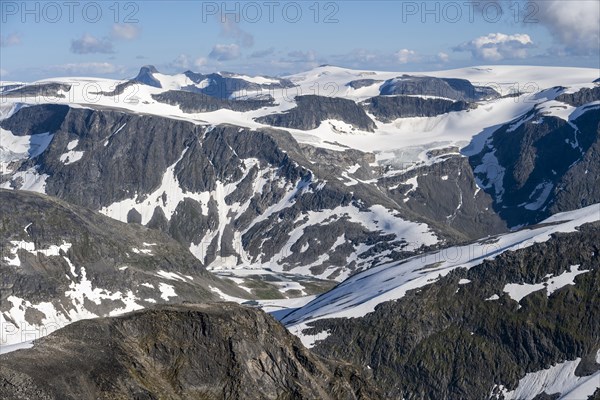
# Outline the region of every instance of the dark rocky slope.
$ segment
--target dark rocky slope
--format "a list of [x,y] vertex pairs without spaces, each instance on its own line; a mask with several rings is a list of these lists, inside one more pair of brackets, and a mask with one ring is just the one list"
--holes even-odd
[[417,76],[404,75],[385,81],[380,88],[380,95],[415,95],[440,97],[457,101],[465,101],[470,102],[495,98],[500,95],[493,88],[485,86],[475,86],[469,81],[465,79],[445,78],[438,78],[427,76]]
[[[400,300],[380,304],[374,312],[360,318],[319,320],[313,323],[314,331],[306,330],[305,334],[329,331],[329,335],[312,349],[322,355],[369,368],[376,383],[388,399],[488,399],[495,385],[503,385],[513,390],[525,373],[538,371],[567,360],[583,359],[576,371],[576,376],[588,376],[600,369],[595,357],[600,348],[600,244],[600,223],[583,225],[579,232],[556,235],[547,242],[512,252],[505,252],[492,261],[484,261],[481,265],[468,270],[459,269],[429,285],[409,292]],[[565,285],[548,296],[545,288],[531,293],[518,303],[503,291],[506,284],[551,282],[550,274],[555,277],[569,270],[572,265],[579,265],[579,271],[589,271],[576,276],[573,285]],[[536,398],[556,398],[555,394],[549,393]],[[460,279],[468,279],[467,283],[459,284]]]
[[184,74],[195,83],[206,82],[206,86],[200,89],[194,86],[185,87],[184,90],[203,93],[209,96],[225,99],[235,99],[235,97],[270,95],[274,90],[283,90],[295,86],[292,82],[286,79],[278,78],[269,78],[269,82],[261,83],[257,83],[246,80],[234,74],[223,72],[219,73],[203,74],[186,71]]
[[184,113],[198,113],[215,111],[221,109],[227,109],[240,112],[254,110],[273,105],[272,101],[266,100],[229,100],[210,96],[206,94],[175,90],[171,90],[158,94],[152,95],[153,99],[168,104],[178,106]]
[[535,109],[516,120],[502,126],[493,133],[480,153],[470,158],[470,163],[483,188],[494,197],[494,209],[511,226],[538,222],[555,212],[572,210],[600,202],[600,186],[597,181],[600,174],[600,164],[598,160],[600,147],[600,113],[595,109],[588,110],[584,108],[580,116],[569,122],[557,117],[543,114]]
[[150,65],[145,65],[147,66],[142,66],[138,74],[132,81],[135,82],[146,85],[158,88],[162,88],[161,82],[152,75],[159,72],[154,66]]
[[[2,257],[0,261],[0,312],[12,327],[31,326],[29,332],[36,331],[51,322],[61,325],[82,317],[101,316],[121,310],[151,306],[156,303],[191,301],[220,300],[213,288],[234,296],[245,297],[250,296],[232,283],[220,279],[205,270],[201,262],[179,243],[160,232],[137,225],[119,222],[88,209],[46,196],[30,192],[0,189],[0,244]],[[2,341],[17,342],[24,340],[17,331],[3,325]],[[17,320],[20,316],[19,307],[24,311],[24,320]],[[173,290],[164,291],[167,286]],[[38,306],[47,303],[52,306]]]
[[1,92],[0,98],[16,98],[35,97],[39,102],[46,101],[52,101],[52,99],[65,98],[64,92],[69,92],[71,89],[71,85],[63,83],[48,82],[50,83],[37,83],[25,85]]
[[[350,149],[342,152],[299,145],[288,132],[271,129],[252,130],[229,125],[210,127],[157,116],[129,114],[106,109],[75,109],[62,106],[42,105],[23,108],[0,124],[17,136],[51,132],[54,136],[47,149],[38,157],[17,162],[13,170],[26,174],[44,174],[46,193],[74,203],[100,210],[112,204],[131,199],[129,203],[115,207],[111,214],[123,221],[140,222],[168,233],[186,246],[199,245],[206,251],[199,257],[207,266],[218,257],[241,256],[242,250],[249,258],[248,262],[267,262],[280,253],[280,258],[273,260],[288,270],[313,263],[315,273],[339,274],[344,268],[355,269],[361,264],[369,265],[374,258],[367,254],[352,262],[345,262],[360,244],[365,242],[392,250],[392,257],[404,256],[402,249],[408,245],[402,237],[370,229],[334,211],[325,225],[318,221],[306,229],[296,245],[287,242],[292,231],[307,220],[306,212],[322,212],[348,206],[366,213],[376,203],[407,220],[425,222],[442,237],[456,242],[466,235],[445,223],[425,218],[400,205],[375,185],[361,182],[374,179],[380,171],[373,167],[374,155]],[[316,264],[342,234],[349,243],[339,247],[336,253],[321,263]],[[77,143],[73,150],[81,153],[81,158],[72,164],[63,162],[69,143]],[[7,175],[0,178],[15,188],[21,188],[22,182]],[[359,167],[352,175],[361,180],[350,186],[349,168],[355,168]],[[224,185],[232,185],[228,192],[222,194]],[[238,232],[240,240],[234,243],[233,239]],[[412,243],[412,251],[422,244]],[[308,244],[308,251],[300,251]]]
[[341,98],[312,95],[304,95],[295,97],[296,107],[284,113],[278,114],[273,114],[258,118],[257,121],[263,123],[274,126],[304,130],[311,130],[317,128],[323,120],[331,119],[343,121],[359,129],[366,131],[373,131],[375,127],[375,123],[369,118],[361,107],[351,100]]
[[[404,173],[380,179],[380,186],[385,187],[389,196],[397,202],[416,213],[435,221],[444,221],[446,225],[464,234],[466,238],[476,238],[506,232],[507,228],[506,222],[502,220],[494,210],[491,197],[486,193],[478,189],[475,176],[467,158],[460,155],[458,148],[447,148],[428,152],[432,156],[438,157],[438,162],[431,165],[418,166]],[[411,180],[415,181],[415,186],[405,183]]]
[[345,85],[354,89],[358,89],[380,83],[384,81],[372,79],[357,79],[359,80],[350,81]]
[[[507,227],[538,222],[552,213],[575,209],[600,201],[598,110],[582,108],[579,117],[569,122],[536,110],[498,128],[489,138],[482,151],[467,159],[455,149],[435,149],[423,165],[396,165],[375,162],[375,155],[355,150],[336,151],[299,144],[289,132],[267,128],[251,129],[229,125],[207,126],[158,116],[128,113],[107,109],[78,109],[57,105],[23,107],[0,125],[18,136],[49,132],[54,135],[47,149],[37,157],[19,159],[9,168],[16,172],[0,177],[1,184],[21,189],[23,177],[45,176],[45,191],[50,195],[103,212],[122,221],[139,222],[167,233],[187,247],[201,249],[194,252],[206,266],[229,258],[231,263],[270,263],[291,273],[307,266],[303,272],[332,280],[348,269],[354,271],[380,263],[384,251],[391,251],[385,256],[395,260],[421,248],[420,240],[364,226],[346,214],[349,210],[355,215],[366,216],[376,204],[389,211],[389,217],[424,223],[444,242],[454,243],[505,231]],[[313,113],[297,116],[299,123],[310,124],[319,120]],[[335,99],[304,96],[328,101],[336,112],[347,109]],[[71,150],[81,156],[76,162],[64,162]],[[310,221],[308,213],[320,213],[324,219]],[[340,98],[358,110],[367,116],[357,103]],[[368,243],[369,249],[358,251],[362,243]],[[344,242],[331,251],[339,237]],[[204,96],[200,94],[181,92],[185,95]],[[302,231],[299,238],[293,231]]]
[[381,398],[361,375],[350,365],[327,360],[314,355],[302,346],[300,342],[271,317],[260,311],[231,304],[191,305],[165,306],[120,317],[80,321],[36,342],[32,349],[16,351],[0,357],[0,397],[13,400],[188,399],[192,400],[235,399],[369,399]]
[[572,106],[578,107],[591,102],[600,100],[600,85],[592,88],[583,88],[578,91],[574,93],[564,93],[557,96],[554,100],[566,103]]
[[365,109],[379,120],[383,122],[389,122],[398,118],[421,117],[432,117],[450,112],[467,110],[473,107],[464,101],[455,101],[443,99],[434,99],[409,96],[376,96],[365,101],[361,104]]

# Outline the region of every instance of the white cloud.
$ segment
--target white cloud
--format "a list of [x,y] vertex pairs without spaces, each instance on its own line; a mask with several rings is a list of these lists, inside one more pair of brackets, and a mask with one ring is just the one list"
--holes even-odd
[[21,36],[17,33],[12,33],[5,36],[0,35],[0,47],[4,47],[15,46],[21,44]]
[[207,59],[203,57],[198,57],[194,62],[194,66],[198,68],[202,67],[207,65],[208,61]]
[[216,44],[213,48],[209,55],[209,58],[215,59],[219,61],[225,61],[232,60],[236,59],[240,57],[240,47],[236,44],[231,44],[227,45],[223,44]]
[[2,80],[5,76],[9,75],[9,72],[8,71],[4,69],[0,69],[0,80]]
[[114,53],[113,46],[112,42],[107,38],[103,38],[99,39],[89,34],[84,34],[81,39],[72,40],[71,45],[71,52],[78,54],[101,53],[107,54]]
[[113,40],[134,40],[139,34],[139,29],[136,25],[128,24],[113,24],[110,35],[102,38],[98,38],[87,33],[83,35],[80,39],[75,39],[71,41],[71,52],[78,54],[90,54],[94,53],[111,54],[115,52],[113,46]]
[[110,63],[104,62],[89,62],[87,63],[68,63],[66,64],[49,66],[48,69],[59,73],[78,74],[110,74],[123,71],[123,68],[114,65]]
[[236,15],[227,14],[224,19],[220,21],[221,23],[221,32],[222,36],[229,38],[233,38],[239,46],[247,48],[248,47],[252,47],[254,44],[254,39],[253,35],[241,29],[238,22],[236,22]]
[[419,60],[418,59],[418,57],[415,51],[407,49],[402,49],[394,54],[397,60],[400,64],[405,64]]
[[344,67],[359,69],[365,68],[370,69],[385,68],[394,68],[397,64],[395,55],[389,53],[385,53],[380,51],[362,48],[356,48],[346,53],[335,54],[328,57],[331,63]]
[[170,63],[170,67],[172,67],[176,69],[189,69],[190,65],[190,59],[188,55],[184,54],[181,54]]
[[500,33],[491,33],[487,35],[479,37],[468,42],[466,42],[454,48],[455,51],[470,51],[473,57],[479,59],[487,61],[498,61],[507,58],[523,58],[527,57],[527,49],[533,47],[533,40],[526,34],[514,34],[512,35]]
[[370,49],[358,48],[347,53],[331,55],[327,59],[331,61],[334,65],[350,68],[359,69],[377,69],[392,70],[397,69],[398,64],[407,64],[411,63],[429,68],[438,67],[443,63],[450,61],[449,55],[442,52],[435,54],[424,54],[408,49],[404,49],[394,52],[384,52]]
[[127,40],[132,40],[138,37],[139,33],[139,26],[132,24],[113,24],[111,31],[111,35],[113,38]]
[[187,54],[181,54],[173,60],[164,66],[169,70],[179,73],[185,70],[189,70],[195,67],[197,68],[205,66],[208,64],[208,59],[203,57],[195,58]]
[[571,54],[598,54],[600,38],[600,2],[593,0],[578,1],[552,0],[547,0],[542,2],[537,2],[539,9],[538,13],[533,17],[538,19],[540,23],[544,25],[564,48],[565,52]]
[[[329,62],[313,50],[304,51],[296,50],[276,57],[270,57],[266,60],[271,68],[278,70],[278,72],[284,75],[299,71],[304,71],[312,69],[319,65]],[[263,69],[260,73],[271,73],[273,72],[268,72]],[[264,63],[261,59],[260,61]]]
[[[509,23],[513,22],[515,18],[515,11],[519,10],[517,17],[521,26],[529,28],[539,25],[544,26],[551,34],[554,39],[554,45],[549,53],[563,55],[597,55],[600,50],[600,2],[596,0],[555,0],[533,1],[521,0],[517,2],[513,0],[479,0],[474,4],[478,10],[483,10],[488,4],[493,3],[502,7],[505,20]],[[494,10],[498,7],[493,7],[489,10]]]

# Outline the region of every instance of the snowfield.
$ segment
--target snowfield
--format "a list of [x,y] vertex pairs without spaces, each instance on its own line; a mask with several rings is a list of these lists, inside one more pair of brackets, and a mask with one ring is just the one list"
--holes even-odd
[[[157,73],[153,75],[163,87],[159,88],[142,84],[137,84],[127,87],[122,94],[114,95],[105,95],[126,81],[90,78],[65,77],[38,81],[31,85],[39,85],[51,82],[71,84],[73,88],[63,97],[6,97],[2,99],[4,105],[50,103],[69,104],[75,107],[94,107],[101,106],[185,120],[204,125],[227,123],[250,128],[258,128],[267,126],[253,120],[264,115],[283,112],[296,106],[294,98],[298,95],[314,94],[324,96],[349,98],[355,101],[362,101],[379,94],[379,87],[382,82],[406,74],[416,76],[469,79],[475,86],[490,86],[503,96],[518,94],[518,96],[479,102],[476,109],[445,114],[429,118],[404,118],[388,123],[377,122],[377,128],[374,133],[355,130],[349,135],[341,122],[324,122],[316,129],[309,131],[288,129],[299,142],[340,151],[347,147],[378,153],[401,148],[405,149],[421,147],[427,149],[445,147],[452,145],[467,146],[474,137],[492,127],[517,118],[536,106],[554,115],[572,119],[578,114],[579,110],[571,107],[552,108],[553,100],[560,91],[554,88],[560,85],[567,92],[574,92],[585,87],[593,87],[598,75],[596,69],[582,68],[523,66],[496,66],[474,67],[443,71],[421,72],[391,72],[354,70],[330,66],[322,66],[306,72],[285,77],[298,86],[291,88],[269,90],[266,94],[273,96],[275,105],[254,111],[240,112],[224,109],[202,113],[185,113],[178,107],[153,100],[152,95],[191,86],[202,88],[204,84],[196,84],[183,74],[169,75]],[[347,83],[361,79],[371,79],[380,83],[357,89],[350,88]],[[276,83],[275,79],[263,77],[249,77],[235,76],[252,83],[265,84]]]
[[[509,391],[502,385],[497,385],[505,400],[532,400],[537,396],[544,393],[548,395],[559,394],[558,400],[579,400],[586,399],[593,395],[596,389],[600,388],[600,371],[588,376],[579,377],[575,374],[575,370],[579,365],[582,359],[578,358],[572,361],[566,361],[540,371],[529,373],[519,381],[518,387],[514,391]],[[597,359],[600,358],[600,350],[598,350]]]
[[[552,114],[570,123],[586,110],[600,108],[600,102],[574,108],[554,100],[558,94],[575,92],[582,88],[593,87],[598,75],[597,69],[529,66],[489,66],[430,72],[393,72],[353,70],[324,65],[307,72],[284,77],[298,86],[291,88],[270,90],[274,103],[256,110],[241,112],[225,109],[201,113],[185,113],[179,107],[158,102],[153,95],[192,86],[202,90],[209,82],[195,83],[184,75],[152,74],[163,88],[140,84],[129,86],[120,94],[107,94],[128,81],[91,78],[65,77],[34,82],[31,86],[53,82],[72,85],[71,90],[52,97],[36,95],[10,97],[3,89],[8,83],[0,82],[0,120],[8,118],[20,108],[42,103],[65,104],[77,108],[107,108],[186,121],[203,126],[230,124],[251,129],[270,127],[255,120],[260,117],[296,108],[295,96],[312,94],[350,99],[359,102],[378,95],[382,82],[404,75],[468,79],[475,86],[491,86],[504,97],[479,101],[476,108],[429,117],[403,118],[384,123],[377,120],[374,132],[361,131],[342,121],[328,119],[312,130],[286,129],[299,143],[339,151],[354,149],[375,154],[375,166],[437,162],[426,155],[431,150],[455,146],[463,156],[475,155],[490,144],[489,137],[501,125],[512,122],[514,130],[525,121],[524,114],[537,109],[536,119]],[[512,251],[545,241],[555,232],[570,232],[585,223],[600,220],[600,203],[582,209],[555,215],[545,220],[545,225],[420,255],[399,262],[386,259],[385,263],[349,277],[350,271],[343,271],[335,278],[342,283],[319,297],[307,296],[297,299],[258,302],[266,310],[273,313],[308,346],[328,335],[325,331],[317,338],[301,334],[309,322],[325,318],[356,318],[370,313],[380,303],[401,298],[410,290],[428,285],[457,268],[471,268],[506,251]],[[99,212],[126,223],[129,210],[134,209],[141,215],[141,224],[147,224],[158,206],[169,219],[184,198],[194,198],[206,211],[211,200],[218,208],[218,226],[190,246],[190,252],[203,260],[206,244],[223,237],[226,225],[250,206],[249,202],[228,204],[224,200],[259,162],[246,158],[244,175],[239,181],[231,183],[217,182],[216,190],[194,194],[183,190],[175,174],[175,167],[185,154],[184,150],[179,160],[167,168],[157,189],[140,200],[136,192],[129,198],[103,207]],[[283,260],[307,228],[335,216],[360,225],[366,229],[395,234],[414,246],[439,244],[440,240],[426,224],[407,221],[379,204],[366,211],[350,206],[303,213],[283,249],[270,260],[243,260],[243,268],[237,268],[237,259],[218,259],[207,267],[215,271],[233,271],[234,278],[266,269]],[[36,309],[45,315],[44,325],[59,327],[78,319],[97,317],[82,306],[84,301],[119,300],[126,305],[110,315],[143,308],[140,302],[153,302],[157,299],[140,299],[133,291],[112,293],[94,286],[87,278],[84,267],[72,268],[70,278],[72,283],[66,295],[73,302],[70,310],[59,310],[50,303],[34,304],[13,296],[7,299],[11,305],[9,313],[0,313],[3,345],[29,341],[12,321],[23,321],[26,308]],[[38,173],[35,167],[14,173],[15,165],[42,154],[52,142],[54,136],[49,132],[26,136],[0,128],[0,174],[22,180],[21,189],[45,193],[47,175]],[[543,374],[524,378],[522,388],[506,395],[516,399],[544,389],[553,390],[552,382],[561,377],[562,390],[576,391],[570,361]],[[573,265],[570,271],[548,279],[544,284],[508,284],[502,290],[517,302],[534,291],[546,289],[548,296],[566,285],[572,285],[576,276],[588,272]],[[274,182],[285,186],[286,195],[253,221],[246,231],[273,214],[290,206],[295,195],[306,189],[305,182],[283,182]],[[156,286],[149,284],[158,297],[166,301],[177,296],[172,282],[189,280],[188,276],[161,271],[158,276],[165,281]],[[58,256],[60,248],[39,249],[27,242],[17,243],[2,256],[9,265],[19,266],[18,250]],[[504,173],[503,168],[489,168],[499,162],[491,151],[483,161],[494,176],[487,176],[488,183],[480,182],[477,191],[492,184],[500,198],[504,190],[498,177]],[[524,207],[533,211],[542,207],[553,188],[550,183],[539,184]],[[73,139],[59,159],[65,164],[75,164],[86,155]],[[274,170],[261,168],[252,184],[256,193],[273,179]],[[360,163],[346,169],[340,176],[351,191],[360,181],[352,176],[360,169]],[[263,85],[276,84],[278,79],[233,75],[251,83]],[[313,264],[297,268],[294,273],[312,275],[310,268],[326,260],[328,255],[324,254]],[[375,82],[356,89],[349,86],[349,82],[367,79]],[[246,300],[229,296],[212,288],[223,300],[241,302]],[[131,251],[151,256],[153,248],[149,245]],[[404,181],[415,190],[419,187],[418,176]],[[241,249],[241,232],[235,232],[234,247]],[[123,124],[104,143],[105,147],[124,128]],[[286,283],[281,290],[300,290],[297,285]],[[360,244],[353,257],[370,248],[365,244]],[[344,237],[338,237],[330,251],[344,243]],[[3,179],[0,188],[11,188],[11,182]],[[575,136],[569,143],[575,149],[579,145]],[[504,293],[500,292],[486,300],[493,301]],[[319,277],[325,278],[332,272],[326,269]],[[168,192],[168,201],[161,200],[162,192]],[[283,272],[283,267],[275,267],[272,271]]]
[[[408,291],[422,287],[435,281],[457,268],[471,268],[480,264],[485,260],[492,260],[501,253],[526,248],[536,243],[548,241],[553,233],[562,232],[572,232],[585,223],[600,221],[600,204],[595,204],[579,210],[557,214],[543,221],[544,226],[526,229],[490,238],[464,246],[449,247],[439,251],[419,255],[400,262],[394,262],[375,267],[350,277],[330,291],[280,319],[292,332],[301,331],[310,322],[325,318],[352,318],[361,317],[375,310],[376,306],[381,303],[402,298]],[[570,271],[554,278],[548,277],[548,295],[566,285],[572,284],[576,275],[587,272],[578,270],[578,266],[572,266]],[[531,285],[525,288],[508,285],[505,290],[517,301],[534,291],[544,289],[544,285]]]

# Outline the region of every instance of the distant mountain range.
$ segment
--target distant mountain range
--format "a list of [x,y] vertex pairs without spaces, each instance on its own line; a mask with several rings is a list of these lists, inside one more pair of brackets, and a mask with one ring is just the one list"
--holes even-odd
[[[225,73],[164,74],[146,65],[132,79],[59,78],[30,83],[4,82],[0,85],[0,202],[2,238],[0,312],[3,346],[31,347],[30,341],[83,318],[111,317],[136,310],[124,319],[99,320],[103,330],[149,318],[158,320],[187,312],[172,304],[233,301],[269,311],[313,350],[286,350],[285,368],[306,368],[293,385],[271,371],[280,361],[259,367],[269,378],[273,396],[295,390],[298,398],[390,398],[557,399],[573,391],[593,396],[600,363],[598,278],[598,225],[600,218],[600,91],[597,70],[580,68],[493,66],[424,73],[362,71],[326,66],[283,78]],[[32,348],[4,356],[8,366],[0,368],[0,392],[18,398],[93,398],[93,391],[76,391],[70,382],[35,377],[26,360],[63,351],[56,343],[70,343],[77,329],[96,329],[88,322],[69,326]],[[138,374],[130,371],[113,396],[148,398],[229,398],[213,386],[199,387],[170,381],[174,391],[161,394],[147,382],[129,386]],[[138,358],[146,342],[124,347],[125,362],[144,362],[159,353]],[[224,384],[234,397],[250,378],[235,373]],[[95,387],[110,376],[102,370],[84,382]],[[325,375],[326,363],[340,363],[339,374]],[[209,306],[243,314],[244,307],[214,305]],[[191,371],[207,380],[203,367],[191,363]],[[266,317],[254,309],[247,317],[265,323]],[[181,355],[189,362],[200,348]],[[145,312],[163,302],[173,305]],[[315,378],[314,387],[298,389]],[[85,354],[85,347],[74,346],[77,354]],[[280,326],[269,319],[269,330]],[[257,353],[242,353],[253,360]],[[176,317],[185,326],[191,321]]]

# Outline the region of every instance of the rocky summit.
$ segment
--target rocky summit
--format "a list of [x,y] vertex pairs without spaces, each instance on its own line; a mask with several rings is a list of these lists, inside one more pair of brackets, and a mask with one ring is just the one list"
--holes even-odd
[[5,399],[57,400],[112,399],[306,399],[370,399],[380,397],[367,378],[351,364],[336,362],[313,354],[302,346],[299,340],[263,311],[227,303],[228,304],[163,306],[118,317],[80,321],[36,342],[34,348],[0,356],[0,396]]

